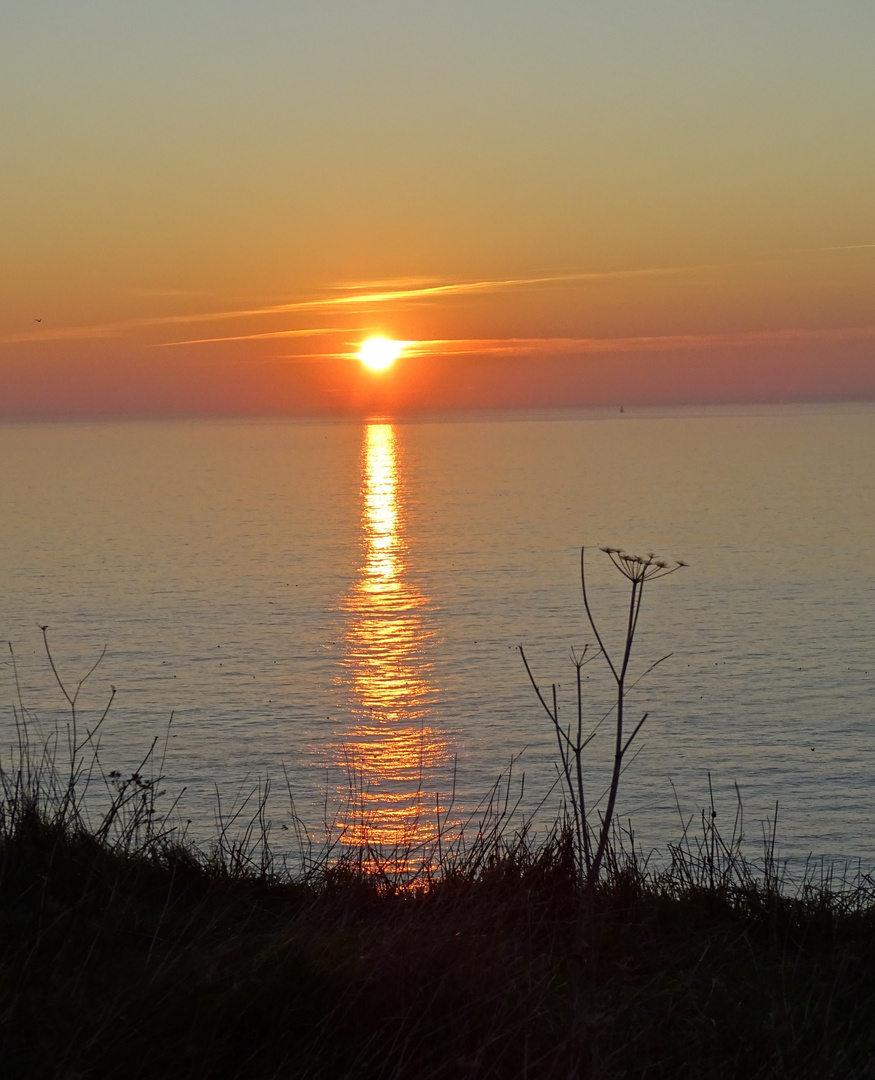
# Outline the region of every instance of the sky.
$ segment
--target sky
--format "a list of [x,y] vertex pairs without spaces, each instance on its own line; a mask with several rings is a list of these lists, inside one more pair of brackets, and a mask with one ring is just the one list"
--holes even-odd
[[[0,418],[394,413],[492,407],[875,399],[875,5],[869,0],[611,0],[429,0],[2,0],[0,15]],[[391,369],[370,373],[356,359],[361,342],[374,334],[409,343]]]

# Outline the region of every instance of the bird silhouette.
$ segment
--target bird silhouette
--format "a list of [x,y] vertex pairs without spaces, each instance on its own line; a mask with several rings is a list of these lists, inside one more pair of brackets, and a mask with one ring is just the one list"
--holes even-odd
[[43,319],[39,318],[35,318],[34,321],[38,323],[41,323]]

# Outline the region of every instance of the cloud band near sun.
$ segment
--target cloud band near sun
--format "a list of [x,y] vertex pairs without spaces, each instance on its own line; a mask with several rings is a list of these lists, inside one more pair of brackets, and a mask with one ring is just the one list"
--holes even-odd
[[[333,311],[350,315],[375,309],[387,311],[464,295],[497,293],[619,279],[679,277],[785,260],[791,252],[742,263],[701,264],[682,266],[632,268],[446,282],[433,279],[406,279],[340,284],[318,296],[259,306],[128,319],[84,326],[53,327],[48,323],[0,339],[1,344],[16,344],[132,338],[139,332],[177,326],[219,324],[226,321],[264,318]],[[419,352],[482,355],[528,355],[548,350],[554,353],[676,349],[738,345],[864,340],[873,335],[871,326],[830,329],[786,329],[729,334],[669,335],[609,338],[548,338],[446,339],[418,342],[404,350],[409,356]],[[304,327],[148,342],[151,347],[176,347],[350,333],[350,328]],[[846,252],[874,248],[870,243],[809,250],[813,252]],[[343,352],[317,354],[341,356]]]
[[[26,331],[0,339],[1,343],[22,343],[52,340],[80,340],[130,336],[132,331],[178,325],[218,323],[224,321],[308,312],[357,309],[408,303],[463,294],[499,292],[536,286],[624,278],[648,277],[688,273],[695,267],[670,267],[581,272],[524,277],[449,282],[419,281],[412,283],[404,281],[386,286],[381,283],[361,283],[335,286],[327,295],[263,306],[130,319],[86,326],[48,327]],[[216,337],[155,343],[159,345],[186,345],[271,336],[267,333],[229,337]],[[275,336],[321,332],[304,329],[299,331],[279,331]]]
[[[401,342],[401,355],[408,357],[430,357],[451,356],[529,358],[616,353],[688,351],[700,349],[803,345],[875,340],[875,326],[823,329],[785,329],[716,334],[676,335],[600,338],[558,338],[548,337],[469,339],[433,339]],[[305,361],[355,359],[360,356],[358,343],[349,342],[349,348],[334,352],[289,354],[282,359]]]

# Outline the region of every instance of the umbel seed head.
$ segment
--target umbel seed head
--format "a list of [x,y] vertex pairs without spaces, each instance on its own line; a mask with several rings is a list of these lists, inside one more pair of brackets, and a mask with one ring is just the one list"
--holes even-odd
[[648,553],[646,557],[630,555],[621,549],[607,546],[603,546],[599,549],[607,554],[619,571],[632,582],[639,583],[659,577],[666,576],[687,565],[685,562],[678,560],[672,563],[660,558],[653,552]]

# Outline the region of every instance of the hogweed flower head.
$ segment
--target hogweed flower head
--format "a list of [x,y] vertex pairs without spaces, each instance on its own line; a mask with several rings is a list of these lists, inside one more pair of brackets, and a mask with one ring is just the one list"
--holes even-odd
[[655,553],[651,552],[644,556],[629,555],[621,549],[604,546],[599,549],[607,554],[613,563],[622,574],[633,583],[639,583],[668,575],[675,572],[679,569],[688,565],[679,559],[672,563],[658,557]]

